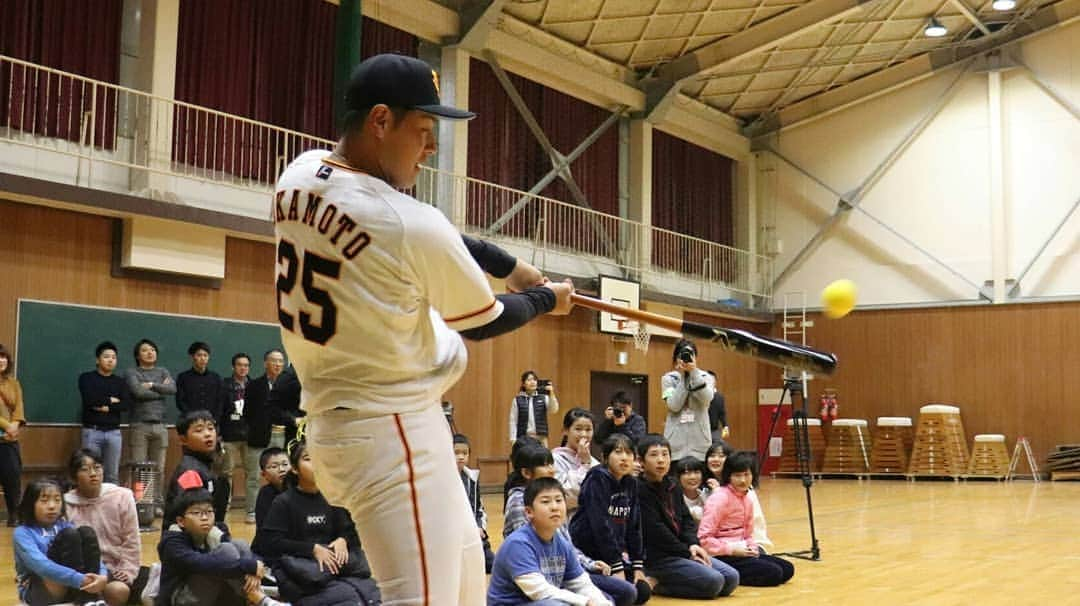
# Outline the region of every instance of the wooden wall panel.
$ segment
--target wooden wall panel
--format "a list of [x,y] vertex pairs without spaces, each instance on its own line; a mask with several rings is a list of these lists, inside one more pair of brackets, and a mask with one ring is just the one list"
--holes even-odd
[[811,382],[811,414],[817,414],[817,400],[825,386],[839,389],[840,416],[873,419],[879,416],[917,416],[919,407],[928,403],[946,403],[960,406],[969,445],[975,433],[1005,433],[1010,451],[1018,435],[1028,436],[1040,464],[1055,444],[1080,442],[1080,409],[1074,402],[1080,390],[1080,355],[1076,354],[1080,336],[1080,302],[894,310],[858,311],[839,321],[812,314],[816,324],[807,335],[812,346],[835,352],[840,360],[836,376]]
[[[14,349],[18,298],[28,298],[73,303],[270,322],[275,321],[273,286],[273,248],[271,244],[228,238],[226,252],[226,276],[219,290],[140,279],[111,277],[111,260],[114,219],[109,218],[0,200],[0,256],[4,269],[0,281],[0,343]],[[63,468],[70,453],[80,440],[77,427],[31,427],[22,440],[22,453],[25,466],[43,473]],[[174,432],[170,432],[169,466],[174,466],[180,452]],[[120,368],[131,366],[130,354],[121,349]],[[88,353],[87,368],[72,369],[72,385],[76,375],[91,367],[92,355]],[[28,410],[34,406],[34,402],[26,402]]]
[[[0,285],[0,343],[14,347],[18,298],[30,298],[63,302],[270,322],[276,321],[273,291],[273,248],[271,244],[228,238],[226,253],[226,276],[219,290],[140,279],[111,277],[111,264],[113,219],[44,207],[0,201],[0,257],[3,261],[4,272]],[[120,367],[128,366],[131,358],[121,353]]]
[[[227,245],[226,276],[218,290],[131,278],[115,278],[110,275],[113,219],[0,200],[0,253],[5,269],[0,288],[0,343],[14,345],[17,299],[26,298],[260,321],[274,321],[273,248],[270,244],[230,238]],[[646,357],[627,342],[613,343],[610,336],[597,333],[594,312],[579,308],[566,318],[546,317],[513,334],[490,341],[468,344],[470,364],[462,380],[445,396],[455,404],[455,423],[473,442],[473,465],[484,459],[485,474],[502,468],[508,449],[508,405],[518,389],[520,372],[528,368],[553,379],[563,406],[588,405],[590,370],[648,374],[651,385],[649,430],[662,431],[665,413],[659,395],[660,376],[670,368],[672,339],[655,338]],[[741,412],[754,401],[756,378],[755,362],[717,353],[711,344],[700,343],[702,360],[718,373],[728,399],[732,427],[752,427],[753,415]],[[69,453],[26,446],[27,465],[57,466]],[[42,432],[60,432],[68,442],[78,442],[75,429],[41,428]],[[752,445],[752,431],[737,432],[736,444]],[[616,351],[629,351],[629,365],[616,364]],[[548,419],[557,437],[562,413]],[[485,477],[486,483],[503,479]],[[129,365],[124,355],[120,366]]]
[[[919,406],[933,401],[960,405],[968,433],[1006,433],[1011,446],[1018,434],[1030,437],[1040,461],[1054,444],[1080,441],[1080,409],[1072,403],[1080,389],[1076,344],[1080,342],[1080,302],[1047,304],[868,311],[857,311],[839,322],[812,315],[817,325],[809,330],[810,344],[838,354],[841,365],[835,378],[814,380],[810,389],[812,415],[823,387],[839,388],[842,415],[869,418],[890,415],[916,416]],[[5,267],[0,286],[0,343],[14,345],[16,302],[21,297],[67,302],[262,321],[274,321],[273,250],[270,244],[229,238],[225,278],[219,290],[110,276],[112,219],[0,200],[0,252]],[[473,464],[483,458],[485,470],[499,470],[508,451],[508,409],[524,368],[554,379],[562,406],[588,405],[590,370],[648,374],[650,383],[649,430],[662,431],[665,411],[659,396],[660,376],[670,368],[672,338],[654,338],[647,355],[596,331],[595,312],[578,308],[568,317],[546,317],[515,333],[491,341],[468,344],[470,363],[464,378],[445,397],[455,403],[455,423],[473,440]],[[724,353],[710,343],[698,342],[702,366],[716,371],[727,402],[734,447],[755,447],[757,387],[779,387],[779,371],[751,359]],[[686,318],[775,335],[778,325],[748,324],[684,311]],[[57,465],[68,454],[26,445],[27,465]],[[630,352],[626,367],[615,363],[617,351]],[[555,435],[561,426],[561,413],[548,419]]]
[[[629,341],[613,342],[611,336],[597,332],[595,312],[578,307],[567,317],[545,317],[510,335],[486,343],[469,343],[470,359],[468,370],[463,378],[446,396],[455,403],[457,428],[471,437],[474,456],[497,457],[509,454],[508,421],[510,402],[517,391],[521,372],[531,368],[544,377],[553,379],[562,408],[560,413],[549,418],[554,444],[561,429],[562,414],[571,406],[589,407],[591,371],[646,374],[650,380],[648,429],[662,434],[666,411],[660,396],[660,379],[671,367],[671,356],[674,339],[653,337],[648,353],[638,352]],[[723,353],[712,343],[698,342],[702,366],[715,370],[728,403],[729,422],[735,431],[731,440],[738,448],[752,448],[754,443],[755,411],[758,361]],[[767,332],[768,325],[746,325],[710,317],[707,321],[723,325]],[[627,366],[617,365],[616,354],[620,351],[630,352]]]

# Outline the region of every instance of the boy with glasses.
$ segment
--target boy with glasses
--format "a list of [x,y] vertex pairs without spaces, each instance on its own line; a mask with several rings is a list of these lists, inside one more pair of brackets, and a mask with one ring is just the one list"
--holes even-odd
[[200,474],[193,469],[182,473],[175,481],[179,492],[168,513],[169,524],[158,547],[162,567],[159,593],[155,601],[156,606],[191,606],[209,604],[276,606],[281,604],[262,593],[260,581],[267,571],[264,564],[253,556],[249,548],[240,541],[232,542],[225,523],[215,524],[214,499],[206,488]]

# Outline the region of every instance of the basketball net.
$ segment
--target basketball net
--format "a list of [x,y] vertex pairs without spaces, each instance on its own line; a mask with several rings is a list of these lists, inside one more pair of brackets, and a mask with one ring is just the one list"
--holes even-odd
[[647,352],[649,345],[651,335],[648,324],[630,320],[616,320],[619,330],[628,330],[633,331],[632,335],[635,349],[645,352]]

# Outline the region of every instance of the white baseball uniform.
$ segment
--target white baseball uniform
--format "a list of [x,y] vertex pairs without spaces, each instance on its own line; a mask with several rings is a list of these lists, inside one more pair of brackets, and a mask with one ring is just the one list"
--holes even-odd
[[320,488],[330,502],[346,507],[353,516],[386,605],[483,605],[485,590],[484,560],[480,538],[456,470],[450,432],[438,401],[465,371],[467,356],[459,331],[487,324],[499,316],[503,308],[451,223],[435,208],[417,201],[380,180],[334,161],[326,151],[310,151],[293,160],[278,181],[272,209],[277,245],[277,292],[283,342],[303,385],[303,408],[308,412],[307,441]]

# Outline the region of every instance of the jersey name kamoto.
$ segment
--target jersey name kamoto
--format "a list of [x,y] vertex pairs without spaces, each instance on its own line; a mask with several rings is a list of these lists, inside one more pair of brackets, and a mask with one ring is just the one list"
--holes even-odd
[[[344,212],[339,212],[338,206],[331,202],[324,203],[323,197],[311,192],[303,192],[299,189],[292,189],[290,193],[282,189],[275,194],[274,213],[275,224],[287,221],[299,222],[309,226],[326,236],[332,245],[339,246],[344,257],[350,260],[354,259],[371,241],[370,235],[364,231],[355,232],[358,226],[357,222]],[[300,211],[301,203],[303,207],[302,215]]]

